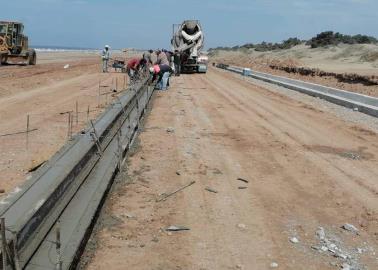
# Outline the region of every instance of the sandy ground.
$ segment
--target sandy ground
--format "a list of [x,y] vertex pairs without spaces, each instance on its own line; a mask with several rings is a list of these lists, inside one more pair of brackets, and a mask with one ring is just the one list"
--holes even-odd
[[[123,88],[125,76],[120,73],[113,73],[104,74],[100,72],[100,60],[97,54],[86,54],[75,52],[61,52],[57,53],[38,53],[38,64],[34,66],[22,66],[12,65],[0,67],[0,188],[8,192],[16,186],[24,182],[29,175],[28,170],[48,159],[68,140],[68,111],[73,111],[73,132],[79,131],[87,125],[89,119],[93,119],[102,111],[107,102],[111,100],[111,95],[99,95],[99,83],[101,87],[101,94],[109,92],[111,88],[115,88],[117,79],[119,91]],[[30,118],[30,132],[27,139],[26,134],[4,136],[3,135],[26,131],[27,114]],[[78,117],[76,120],[76,101],[78,105]],[[64,69],[66,64],[70,64],[68,68]],[[89,106],[89,115],[86,114]]]
[[[174,79],[170,91],[155,93],[152,110],[148,116],[136,152],[131,157],[108,200],[101,216],[97,230],[84,256],[87,262],[83,269],[150,269],[209,269],[270,269],[278,265],[278,269],[340,269],[344,259],[335,257],[331,251],[317,251],[322,245],[336,244],[336,254],[349,254],[359,269],[377,269],[378,227],[378,168],[377,164],[378,134],[340,119],[303,103],[244,81],[222,71],[211,69],[206,75],[185,75]],[[156,199],[191,182],[196,183],[159,203]],[[340,228],[344,223],[352,223],[359,231],[358,235]],[[191,230],[174,232],[164,230],[171,225],[184,226]],[[323,244],[315,233],[321,226],[325,233]],[[206,191],[207,186],[218,193]],[[236,179],[244,178],[248,183]]]
[[257,52],[253,50],[247,51],[238,51],[234,52],[230,51],[219,51],[216,55],[211,58],[211,62],[223,63],[251,68],[260,71],[312,82],[324,85],[364,94],[378,97],[378,86],[368,86],[357,83],[355,84],[343,82],[331,77],[304,76],[297,74],[288,73],[284,71],[273,70],[268,66],[273,63],[285,66],[291,66],[311,68],[317,68],[323,71],[339,73],[353,73],[361,75],[370,75],[377,76],[378,72],[378,45],[341,45],[330,48],[323,48],[309,49],[307,46],[301,45],[288,50],[282,50],[267,52]]

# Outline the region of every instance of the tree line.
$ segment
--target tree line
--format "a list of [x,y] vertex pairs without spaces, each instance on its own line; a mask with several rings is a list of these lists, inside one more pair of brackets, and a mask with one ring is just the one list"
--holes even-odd
[[242,49],[255,49],[255,51],[259,51],[263,52],[268,51],[289,49],[295,46],[300,44],[304,44],[308,45],[312,48],[325,47],[330,46],[334,46],[340,44],[378,44],[378,40],[374,37],[360,34],[356,35],[346,35],[331,31],[325,31],[308,40],[301,40],[296,37],[285,40],[280,43],[276,43],[264,42],[258,44],[248,43],[240,46],[226,47],[218,47],[209,49],[209,52],[219,50],[234,51]]

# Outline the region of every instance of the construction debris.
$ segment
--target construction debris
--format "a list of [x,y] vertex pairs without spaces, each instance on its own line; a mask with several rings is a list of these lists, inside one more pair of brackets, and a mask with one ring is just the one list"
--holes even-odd
[[[334,257],[338,259],[340,263],[342,263],[341,269],[350,269],[359,270],[366,269],[358,262],[360,251],[362,252],[362,249],[353,250],[348,248],[344,246],[340,240],[336,237],[331,235],[327,236],[325,231],[323,227],[319,227],[315,233],[317,237],[320,241],[320,245],[316,246],[311,246],[311,248],[321,253],[327,254]],[[357,229],[353,225],[349,224],[344,224],[342,228],[349,231],[350,230]],[[340,266],[341,264],[337,264]]]
[[33,172],[40,168],[41,167],[47,162],[45,161],[43,161],[38,164],[29,169],[28,172]]
[[237,178],[237,180],[247,183],[249,183],[249,181],[245,179],[241,178]]
[[167,231],[172,232],[183,231],[190,230],[190,228],[184,226],[172,225],[168,227],[164,230]]
[[155,201],[158,202],[164,201],[169,197],[186,188],[194,184],[196,182],[194,181],[193,181],[188,184],[172,192],[167,194],[163,193],[160,198]]
[[343,229],[351,232],[355,234],[358,234],[359,232],[359,231],[354,225],[347,223],[342,226]]
[[206,187],[205,190],[206,190],[213,193],[217,193],[219,192],[209,187]]
[[324,240],[325,238],[325,232],[323,227],[318,227],[317,232],[316,230],[316,235],[320,240]]
[[135,216],[131,214],[127,213],[124,215],[124,216],[129,219],[131,219],[135,218]]

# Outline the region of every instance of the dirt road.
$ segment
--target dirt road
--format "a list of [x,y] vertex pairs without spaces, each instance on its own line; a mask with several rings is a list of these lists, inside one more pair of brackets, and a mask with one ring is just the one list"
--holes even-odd
[[[377,269],[378,227],[378,168],[377,163],[378,137],[376,133],[351,124],[302,103],[238,79],[228,73],[212,69],[205,75],[184,75],[173,80],[173,85],[169,91],[156,93],[152,110],[148,117],[136,152],[131,158],[111,195],[100,219],[100,225],[85,254],[89,260],[85,269],[209,269],[268,269],[272,268],[283,269],[340,269],[344,262],[361,269]],[[192,181],[197,183],[160,202],[155,202],[159,194],[168,193]],[[169,233],[165,229],[172,225],[185,226],[191,230]],[[339,227],[348,222],[359,229],[358,235]],[[207,191],[207,187],[218,193]],[[238,180],[245,179],[248,183]]]
[[[95,54],[86,54],[75,52],[63,52],[59,53],[39,53],[37,66],[19,66],[15,65],[1,66],[0,71],[0,188],[8,192],[18,185],[24,182],[26,178],[30,176],[29,170],[40,163],[49,159],[67,140],[68,128],[68,112],[72,110],[73,120],[73,133],[78,132],[87,125],[89,119],[93,119],[102,111],[107,102],[111,101],[111,94],[103,95],[116,87],[116,80],[118,80],[118,88],[123,90],[125,75],[120,73],[100,73],[100,57]],[[26,131],[27,115],[29,115],[30,123],[29,129],[33,131],[26,137],[25,133],[13,134]],[[76,115],[76,102],[78,106],[78,119]],[[99,84],[101,94],[99,98]]]

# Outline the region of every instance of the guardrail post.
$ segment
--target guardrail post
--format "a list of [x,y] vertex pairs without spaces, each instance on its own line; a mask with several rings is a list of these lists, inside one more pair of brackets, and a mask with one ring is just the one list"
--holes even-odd
[[26,130],[26,150],[28,150],[29,146],[29,138],[30,122],[30,116],[28,113],[27,117]]
[[103,151],[99,142],[99,138],[96,131],[95,127],[92,120],[90,122],[93,130],[94,131],[90,133],[90,134],[95,142],[96,146],[97,146],[98,152],[100,155],[101,157],[103,153]]
[[61,250],[61,240],[60,227],[60,223],[58,220],[56,230],[56,249],[57,259],[56,266],[56,270],[62,270]]
[[5,218],[1,218],[0,220],[1,224],[1,244],[2,250],[1,248],[2,254],[2,264],[3,270],[7,270],[7,252],[6,245],[7,245],[6,241],[5,224]]
[[21,270],[20,264],[19,260],[18,251],[16,247],[17,241],[18,243],[17,239],[17,235],[16,232],[13,232],[13,249],[14,265],[14,269],[17,270]]
[[121,126],[122,126],[120,122],[120,128],[118,132],[117,133],[117,142],[118,158],[118,169],[121,170],[122,162],[122,153],[121,136]]
[[76,113],[76,127],[78,124],[79,115],[78,106],[78,102],[77,100],[75,105]]

